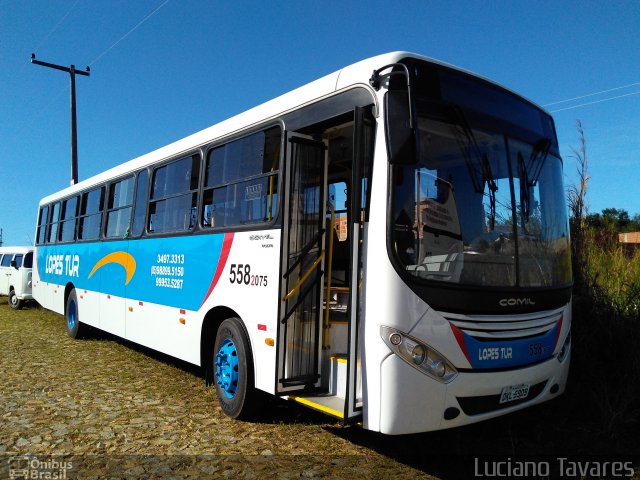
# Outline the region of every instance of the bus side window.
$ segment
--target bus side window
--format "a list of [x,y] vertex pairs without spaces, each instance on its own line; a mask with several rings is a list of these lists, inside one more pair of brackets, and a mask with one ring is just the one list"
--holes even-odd
[[78,197],[76,196],[64,201],[62,205],[61,219],[59,233],[59,240],[63,242],[73,241],[75,239],[75,235],[77,211]]
[[148,170],[143,170],[138,173],[136,184],[136,192],[134,206],[133,220],[131,230],[131,236],[137,237],[143,233],[145,223],[145,219],[148,191]]
[[196,153],[157,168],[154,172],[149,207],[148,231],[156,233],[192,230],[195,226],[195,212],[197,208],[197,193],[199,181],[200,157]]
[[213,149],[208,154],[205,165],[205,179],[202,218],[202,225],[206,227],[226,227],[269,222],[274,218],[278,202],[278,171],[281,133],[280,127],[274,127],[264,131],[258,132]]
[[128,236],[132,210],[134,181],[133,176],[126,179],[110,184],[107,205],[107,215],[105,233],[105,238],[123,238]]
[[49,206],[45,206],[40,209],[40,214],[38,223],[37,234],[37,244],[39,245],[45,243],[47,222]]
[[105,187],[100,187],[83,194],[81,204],[77,238],[80,240],[98,239],[100,235],[100,229],[102,221],[102,213],[104,205],[104,193]]
[[59,223],[60,205],[60,201],[54,204],[53,208],[49,222],[49,234],[46,243],[55,243],[57,238],[58,229]]

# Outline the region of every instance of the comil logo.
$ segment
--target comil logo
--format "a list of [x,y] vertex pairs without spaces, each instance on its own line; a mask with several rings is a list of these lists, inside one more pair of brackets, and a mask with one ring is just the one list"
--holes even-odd
[[499,300],[499,305],[503,307],[521,306],[526,305],[535,305],[536,303],[532,299],[527,297],[528,298],[504,298]]

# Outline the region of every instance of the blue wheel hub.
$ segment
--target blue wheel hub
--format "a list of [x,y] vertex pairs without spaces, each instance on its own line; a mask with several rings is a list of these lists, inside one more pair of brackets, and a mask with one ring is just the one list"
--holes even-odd
[[233,398],[236,392],[238,384],[238,356],[236,347],[234,343],[231,339],[227,338],[223,342],[216,354],[215,363],[217,383],[225,394],[227,398]]
[[69,330],[73,330],[75,326],[77,319],[77,308],[76,303],[74,300],[70,300],[68,311],[67,319]]

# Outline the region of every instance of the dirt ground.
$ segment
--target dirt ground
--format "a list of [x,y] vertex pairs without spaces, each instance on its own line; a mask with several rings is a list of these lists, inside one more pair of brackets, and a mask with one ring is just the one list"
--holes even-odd
[[288,402],[266,398],[259,420],[251,423],[232,420],[223,415],[212,388],[207,388],[199,369],[106,335],[79,341],[68,338],[63,317],[37,307],[13,312],[2,297],[0,301],[0,362],[2,373],[0,392],[0,455],[8,460],[0,464],[0,475],[18,458],[31,455],[42,462],[50,458],[72,462],[73,467],[66,472],[67,478],[144,477],[173,478],[223,478],[240,474],[247,478],[264,477],[265,473],[283,478],[431,478],[427,474],[349,440],[344,433],[357,427],[344,427],[328,418]]
[[597,435],[596,423],[575,406],[587,400],[569,393],[554,401],[482,423],[439,432],[394,437],[377,434],[355,426],[347,426],[291,402],[265,396],[258,420],[249,423],[232,420],[223,415],[212,388],[206,386],[199,368],[104,334],[83,340],[72,340],[67,336],[63,317],[33,305],[21,311],[10,310],[5,297],[0,300],[0,478],[265,478],[320,478],[355,479],[474,478],[478,462],[518,459],[556,462],[559,457],[571,456],[578,461],[601,459],[625,460],[631,457],[639,479],[637,439],[612,439]]

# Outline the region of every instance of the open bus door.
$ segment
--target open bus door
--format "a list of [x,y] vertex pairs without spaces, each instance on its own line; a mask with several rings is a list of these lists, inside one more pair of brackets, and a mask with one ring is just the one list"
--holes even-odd
[[352,265],[350,271],[349,316],[347,370],[346,393],[343,417],[345,421],[354,421],[361,418],[363,409],[362,358],[361,346],[362,336],[362,316],[364,285],[363,259],[365,254],[368,217],[369,209],[369,194],[372,164],[374,129],[375,123],[369,108],[356,107],[354,114],[353,159],[350,203],[350,217],[349,233]]
[[320,345],[322,309],[322,262],[324,255],[326,168],[326,151],[324,143],[296,134],[288,134],[286,149],[286,192],[284,209],[280,318],[277,359],[277,370],[278,380],[275,393],[284,394],[320,385]]
[[[325,123],[315,134],[323,138],[324,143],[297,134],[287,136],[287,155],[286,194],[284,209],[280,320],[278,343],[278,379],[276,392],[345,421],[357,421],[362,415],[362,372],[361,357],[363,278],[363,261],[366,233],[374,125],[374,121],[369,109],[356,107],[351,121],[342,116],[335,124]],[[327,185],[330,178],[345,189],[341,198],[346,206],[340,212],[342,223],[338,222],[334,208],[338,195],[333,194],[328,202]],[[344,227],[345,244],[337,246],[337,231]]]

